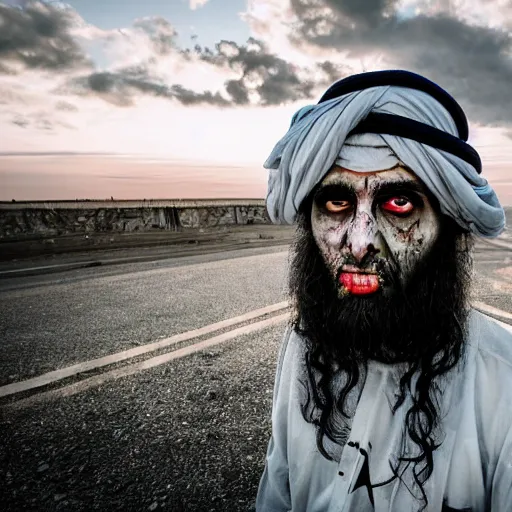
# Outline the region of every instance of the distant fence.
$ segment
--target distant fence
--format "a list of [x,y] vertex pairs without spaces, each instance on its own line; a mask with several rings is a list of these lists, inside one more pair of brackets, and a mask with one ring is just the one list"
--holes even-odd
[[0,202],[0,239],[10,239],[28,235],[47,236],[56,236],[64,234],[100,232],[124,232],[158,230],[178,231],[185,228],[213,227],[227,225],[254,224],[266,224],[270,223],[264,199],[238,200],[112,200],[46,201]]

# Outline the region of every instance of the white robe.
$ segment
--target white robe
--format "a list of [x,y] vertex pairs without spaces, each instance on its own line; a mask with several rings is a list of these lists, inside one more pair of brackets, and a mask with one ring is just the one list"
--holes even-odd
[[[272,417],[272,434],[268,447],[265,469],[261,479],[256,502],[256,512],[362,512],[415,511],[421,508],[422,502],[415,499],[406,487],[421,497],[409,470],[402,475],[403,483],[393,476],[389,461],[395,461],[403,438],[404,416],[410,405],[408,399],[393,416],[391,409],[398,386],[396,366],[370,362],[353,419],[348,441],[342,449],[339,462],[329,461],[321,455],[316,446],[315,427],[303,419],[299,405],[299,387],[297,383],[303,367],[304,341],[290,328],[285,335],[279,359],[275,382]],[[487,316],[473,310],[470,315],[465,364],[461,372],[457,366],[452,372],[441,398],[444,440],[440,448],[434,451],[434,470],[424,487],[429,503],[425,511],[504,512],[512,511],[512,333]],[[409,454],[418,454],[418,447],[409,440],[406,446]]]

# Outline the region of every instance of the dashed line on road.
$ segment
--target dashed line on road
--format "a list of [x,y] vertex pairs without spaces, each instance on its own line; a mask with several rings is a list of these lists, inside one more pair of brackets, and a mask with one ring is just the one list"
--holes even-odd
[[238,324],[256,319],[265,315],[273,313],[288,308],[288,302],[284,301],[218,322],[197,329],[174,335],[156,342],[144,345],[106,356],[92,360],[83,362],[64,368],[46,373],[36,377],[22,381],[13,383],[0,387],[0,398],[52,384],[60,380],[116,363],[175,345],[181,342],[188,341]]
[[282,323],[290,318],[290,313],[286,313],[246,325],[186,347],[129,365],[100,374],[66,386],[34,395],[3,406],[2,409],[22,408],[27,406],[31,406],[46,402],[53,399],[67,397],[116,379],[135,374],[143,370],[155,367],[219,344]]

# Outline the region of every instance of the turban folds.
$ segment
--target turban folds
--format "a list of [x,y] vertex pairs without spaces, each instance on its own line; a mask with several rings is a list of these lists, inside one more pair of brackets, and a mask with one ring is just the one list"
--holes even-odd
[[[369,172],[388,169],[399,163],[412,170],[438,200],[443,214],[450,216],[463,228],[480,236],[496,237],[506,225],[504,212],[493,189],[480,174],[480,160],[475,150],[465,143],[467,136],[467,122],[460,106],[441,88],[419,75],[405,71],[385,71],[355,75],[363,78],[354,86],[353,75],[350,92],[343,93],[343,80],[332,86],[320,103],[301,108],[293,117],[289,130],[276,145],[264,165],[269,171],[267,207],[271,220],[276,223],[293,223],[302,202],[335,164],[360,172]],[[382,131],[372,127],[371,116],[381,123]],[[342,95],[327,94],[339,84]],[[397,120],[398,130],[393,127],[393,120]],[[411,86],[409,82],[411,78],[417,82]]]

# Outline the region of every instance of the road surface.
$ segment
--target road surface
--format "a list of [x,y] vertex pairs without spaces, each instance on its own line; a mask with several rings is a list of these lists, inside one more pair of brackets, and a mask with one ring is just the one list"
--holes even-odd
[[[0,279],[0,335],[2,355],[0,362],[0,501],[5,511],[39,510],[86,511],[99,510],[250,511],[263,467],[270,428],[271,395],[278,348],[287,319],[286,292],[287,246],[276,246],[170,259],[70,270],[66,272]],[[506,238],[493,244],[478,243],[474,301],[477,307],[512,325],[512,243]]]

